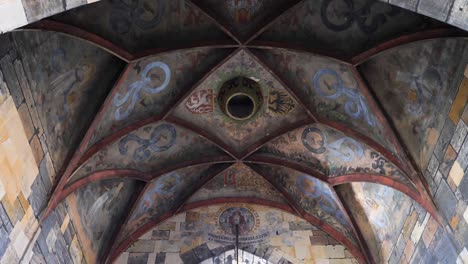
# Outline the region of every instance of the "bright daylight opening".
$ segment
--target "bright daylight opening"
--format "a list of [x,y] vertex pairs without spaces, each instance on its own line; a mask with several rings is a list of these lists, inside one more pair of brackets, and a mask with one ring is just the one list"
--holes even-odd
[[262,258],[248,252],[241,250],[237,251],[239,252],[238,261],[237,260],[235,256],[235,251],[234,249],[227,251],[226,251],[215,257],[206,260],[200,263],[201,264],[274,264]]

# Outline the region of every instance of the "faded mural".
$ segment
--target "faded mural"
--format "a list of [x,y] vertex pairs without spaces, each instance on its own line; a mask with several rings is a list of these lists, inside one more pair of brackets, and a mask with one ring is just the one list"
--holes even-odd
[[325,223],[331,226],[337,231],[345,236],[348,240],[357,245],[356,239],[352,230],[351,225],[346,218],[341,209],[338,198],[332,189],[329,185],[311,176],[289,169],[278,166],[262,165],[253,165],[252,167],[258,172],[267,177],[277,185],[282,187],[295,202],[307,213],[319,219]]
[[259,40],[284,42],[285,41],[336,56],[347,58],[351,57],[391,38],[394,34],[403,32],[410,33],[421,31],[439,24],[437,21],[421,16],[416,16],[411,12],[395,6],[371,0],[307,0],[299,4],[293,11],[286,14],[273,24],[267,31],[260,35]]
[[[233,147],[235,151],[240,152],[244,151],[253,144],[257,142],[267,135],[298,122],[308,119],[306,112],[276,79],[264,68],[248,53],[244,51],[239,51],[199,85],[195,91],[189,96],[183,104],[178,106],[174,112],[174,115],[203,129],[206,130],[227,144]],[[212,100],[218,96],[218,92],[224,82],[238,76],[244,76],[260,83],[262,95],[265,99],[261,105],[259,110],[252,118],[242,121],[235,120],[227,116],[221,109],[216,99]]]
[[[70,178],[69,183],[74,182],[94,172],[109,169],[130,169],[139,171],[152,173],[162,169],[166,169],[180,165],[184,163],[191,162],[204,158],[206,159],[211,157],[216,158],[222,157],[229,159],[227,155],[215,145],[204,138],[188,130],[166,122],[157,122],[143,127],[124,136],[112,144],[102,149],[83,164]],[[205,154],[200,157],[200,153]]]
[[217,198],[234,197],[257,198],[276,202],[284,204],[287,204],[282,195],[266,180],[251,169],[242,163],[236,163],[221,174],[215,177],[201,188],[189,199],[188,203],[193,202],[204,201]]
[[[31,87],[31,92],[38,109],[39,117],[45,131],[53,162],[57,169],[61,168],[64,160],[77,145],[86,127],[91,121],[123,66],[122,62],[106,52],[96,47],[76,39],[55,33],[23,32],[16,32],[11,36],[19,43],[18,47],[22,54],[26,76]],[[36,68],[35,65],[42,65]]]
[[352,129],[372,139],[379,144],[385,147],[395,154],[397,154],[393,137],[384,125],[383,117],[375,108],[366,95],[368,93],[359,84],[352,72],[350,66],[338,61],[316,56],[310,54],[276,49],[278,50],[256,50],[255,54],[260,58],[291,86],[306,105],[318,118],[327,121],[331,121],[346,125]]
[[[457,103],[450,120],[454,133],[442,127],[456,92],[468,51],[466,39],[437,39],[410,44],[383,52],[357,66],[335,59],[287,49],[286,42],[296,49],[306,48],[355,62],[351,57],[388,39],[433,28],[437,23],[390,5],[367,0],[263,0],[160,0],[103,0],[51,18],[71,25],[55,25],[54,30],[69,30],[78,37],[87,30],[91,41],[108,40],[129,53],[127,65],[108,51],[62,33],[26,29],[6,36],[19,50],[8,50],[7,60],[0,61],[0,78],[15,99],[25,129],[36,141],[29,142],[41,176],[32,186],[46,182],[51,189],[64,167],[94,118],[91,137],[82,156],[62,192],[81,179],[80,187],[66,198],[67,210],[59,209],[64,218],[63,226],[52,227],[66,237],[64,229],[75,228],[77,235],[56,250],[84,256],[87,263],[103,262],[108,253],[149,230],[122,254],[123,263],[198,263],[209,260],[218,264],[222,253],[230,257],[237,234],[242,250],[275,263],[357,263],[339,239],[361,258],[363,251],[342,203],[351,211],[376,260],[386,261],[393,248],[406,248],[399,244],[399,230],[405,229],[405,243],[411,239],[412,245],[429,249],[438,227],[434,219],[405,195],[389,187],[370,183],[351,183],[336,187],[330,184],[366,176],[366,180],[378,178],[390,185],[396,181],[415,191],[416,187],[400,167],[411,163],[397,145],[388,121],[394,126],[421,170],[434,171],[432,179],[447,183],[437,190],[438,183],[429,183],[430,190],[456,237],[463,237],[466,225],[462,220],[465,160],[463,142],[466,130],[461,121],[462,103]],[[223,113],[218,99],[222,97],[221,86],[227,81],[240,76],[258,83],[260,108],[247,120],[234,120]],[[23,193],[15,198],[14,209],[2,201],[0,234],[10,219],[12,231],[23,224],[21,215],[37,215],[36,202]],[[295,7],[276,20],[250,45],[236,45],[216,23],[220,23],[242,40],[246,39],[273,17],[297,3]],[[6,246],[13,256],[22,237],[16,231],[9,242],[0,241],[0,254]],[[51,243],[57,245],[54,230],[38,243],[52,252]],[[439,156],[431,159],[431,168],[425,168],[437,144],[445,155],[438,168]],[[228,199],[269,204],[277,209],[241,203],[220,204]],[[278,209],[297,213],[333,234],[335,238],[305,220]],[[199,10],[197,5],[220,16],[217,22]],[[148,178],[146,183],[131,179],[133,170]],[[94,182],[93,173],[117,178]],[[382,105],[391,120],[385,120],[377,104]],[[455,134],[448,149],[444,146],[449,134]],[[414,254],[416,261],[423,249],[417,249]],[[436,249],[450,248],[441,242]],[[404,229],[406,220],[415,222]],[[375,90],[367,92],[366,83]],[[49,194],[39,191],[41,199]],[[36,107],[39,118],[33,116]],[[297,170],[310,171],[310,175]]]
[[151,181],[140,196],[133,211],[131,212],[129,217],[125,224],[120,236],[117,242],[122,242],[125,238],[146,224],[155,220],[162,215],[176,209],[197,189],[202,182],[216,175],[229,165],[207,165],[200,165],[189,167],[168,173],[160,176]]
[[228,40],[228,38],[220,29],[196,8],[189,4],[184,0],[163,0],[159,1],[141,0],[134,1],[118,0],[102,0],[97,3],[80,7],[69,12],[65,15],[55,15],[54,19],[71,24],[97,34],[103,37],[133,53],[154,48],[170,48],[181,43],[197,42],[202,40],[207,41],[213,41]]
[[420,168],[425,169],[437,141],[442,131],[443,122],[442,121],[450,109],[452,99],[456,94],[459,82],[461,81],[453,76],[461,76],[464,69],[463,59],[468,57],[468,46],[466,40],[456,39],[439,39],[426,41],[391,50],[378,56],[360,67],[361,71],[370,84],[378,98],[394,123],[408,149]]
[[167,112],[171,106],[205,74],[225,57],[229,53],[229,49],[225,50],[205,48],[193,49],[177,52],[172,52],[139,60],[128,65],[128,72],[119,83],[108,108],[91,139],[90,144],[92,144],[115,131],[137,121],[147,118],[160,116]]
[[350,183],[352,184],[339,186],[336,190],[344,196],[343,202],[347,204],[356,220],[366,242],[377,263],[382,262],[389,256],[391,252],[385,252],[386,249],[393,247],[387,244],[396,245],[399,238],[399,233],[394,230],[401,230],[408,216],[412,203],[411,199],[404,194],[389,187],[372,183]]
[[233,1],[229,0],[223,0],[219,1],[215,0],[195,0],[194,3],[211,14],[212,14],[228,28],[232,34],[242,41],[245,41],[258,31],[263,26],[280,14],[284,9],[293,5],[298,1],[292,0],[237,0]]
[[414,186],[405,174],[400,171],[397,166],[387,160],[376,151],[361,142],[347,136],[338,131],[324,125],[313,124],[291,131],[271,141],[259,150],[258,154],[280,158],[302,163],[310,168],[314,169],[325,176],[330,178],[349,174],[358,174],[379,175],[394,179],[409,186]]
[[117,229],[116,223],[124,220],[127,212],[131,206],[131,197],[142,187],[141,183],[131,180],[106,180],[104,181],[96,182],[89,184],[85,187],[79,189],[70,195],[66,200],[69,212],[81,243],[87,250],[83,251],[85,259],[89,263],[96,263],[103,260],[104,255],[114,239],[112,236]]
[[[230,204],[228,205],[216,205],[193,210],[180,214],[153,228],[134,242],[118,260],[122,263],[130,263],[135,260],[147,261],[154,258],[163,263],[199,263],[205,260],[213,260],[209,263],[222,263],[223,258],[227,260],[229,251],[233,249],[234,239],[232,225],[238,224],[240,232],[239,241],[242,250],[249,252],[272,263],[313,263],[319,260],[335,259],[341,263],[357,263],[348,250],[324,232],[300,218],[291,214],[263,206],[244,204]],[[331,251],[337,252],[332,256]]]

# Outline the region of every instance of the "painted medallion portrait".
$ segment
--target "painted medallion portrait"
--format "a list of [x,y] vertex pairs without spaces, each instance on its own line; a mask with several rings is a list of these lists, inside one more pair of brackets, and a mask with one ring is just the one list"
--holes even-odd
[[226,209],[220,214],[219,219],[219,224],[224,232],[231,235],[236,235],[236,227],[238,225],[239,235],[244,235],[251,231],[254,228],[256,220],[253,213],[246,208],[240,207],[231,207]]

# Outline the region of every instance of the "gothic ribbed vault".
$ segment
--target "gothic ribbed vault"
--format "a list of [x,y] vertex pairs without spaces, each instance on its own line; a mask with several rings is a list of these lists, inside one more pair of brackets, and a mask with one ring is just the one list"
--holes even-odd
[[[440,118],[436,109],[447,107],[453,75],[458,71],[459,58],[467,49],[464,32],[431,19],[379,2],[359,0],[282,0],[249,0],[123,1],[103,1],[68,11],[11,33],[27,62],[27,74],[36,81],[33,92],[47,136],[54,166],[61,169],[60,177],[44,215],[44,220],[58,204],[66,200],[74,221],[82,227],[81,244],[90,245],[90,258],[96,261],[113,261],[141,235],[173,216],[191,209],[222,203],[241,203],[263,205],[289,212],[320,228],[346,247],[361,264],[374,262],[352,213],[353,206],[342,199],[343,193],[335,186],[356,182],[371,182],[391,187],[409,196],[439,220],[438,215],[421,177],[421,169],[427,165],[432,131]],[[242,121],[232,119],[223,112],[217,100],[222,83],[238,76],[246,76],[261,86],[262,102],[253,117]],[[245,183],[241,190],[229,187],[238,180]]]

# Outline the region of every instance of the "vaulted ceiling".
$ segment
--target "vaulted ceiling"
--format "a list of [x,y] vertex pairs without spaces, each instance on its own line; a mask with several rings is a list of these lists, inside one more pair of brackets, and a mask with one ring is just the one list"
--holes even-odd
[[[250,202],[290,211],[322,229],[348,248],[361,263],[372,262],[366,244],[352,216],[353,207],[343,201],[334,186],[354,182],[372,182],[386,185],[404,193],[419,203],[437,219],[437,211],[428,195],[420,173],[427,164],[434,130],[440,131],[438,110],[449,107],[448,96],[454,92],[452,76],[459,71],[460,54],[467,54],[467,43],[463,32],[436,21],[383,3],[360,0],[282,0],[256,0],[100,1],[38,22],[11,34],[23,55],[32,90],[46,134],[54,165],[61,169],[60,177],[44,217],[66,198],[70,209],[75,211],[74,220],[80,224],[83,234],[79,239],[87,241],[94,260],[112,261],[142,234],[174,215],[194,206],[228,202]],[[248,119],[240,121],[226,116],[217,98],[223,83],[237,76],[247,77],[259,83],[262,99],[258,112]],[[231,188],[228,183],[245,180],[244,189]]]

